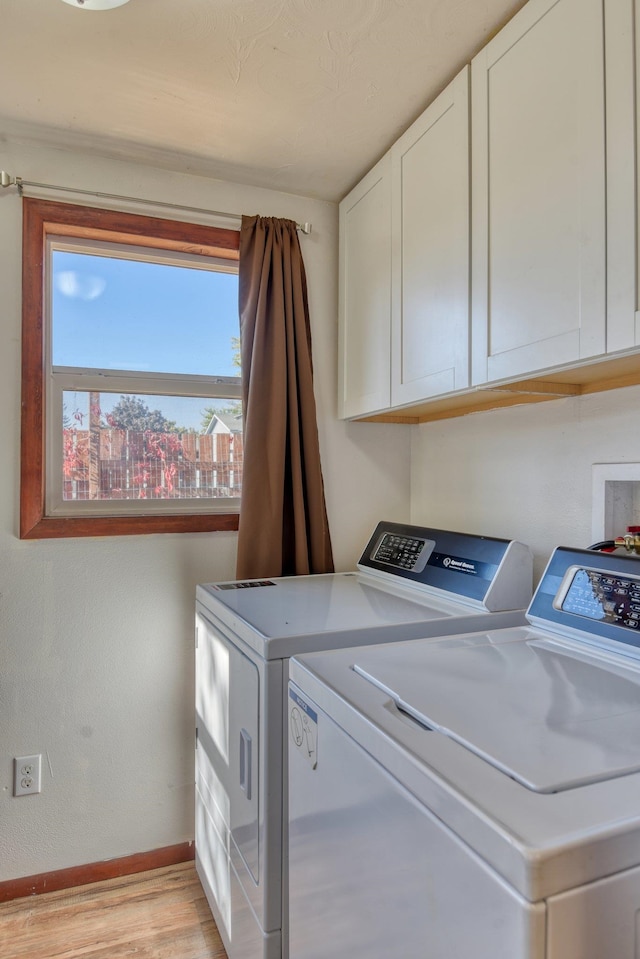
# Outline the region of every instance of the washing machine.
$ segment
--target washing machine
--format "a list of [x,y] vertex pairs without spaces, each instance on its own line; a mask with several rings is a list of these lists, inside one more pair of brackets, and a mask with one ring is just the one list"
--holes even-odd
[[554,552],[528,609],[526,626],[473,632],[430,641],[362,647],[296,656],[290,661],[289,712],[289,913],[290,959],[568,959],[637,959],[640,954],[640,571],[637,559],[558,547]]
[[532,569],[530,549],[514,541],[383,522],[377,526],[354,572],[199,585],[197,589],[196,714],[196,868],[230,959],[280,959],[287,954],[287,884],[286,823],[287,765],[286,738],[288,661],[291,654],[367,643],[392,642],[495,626],[522,624],[531,593]]

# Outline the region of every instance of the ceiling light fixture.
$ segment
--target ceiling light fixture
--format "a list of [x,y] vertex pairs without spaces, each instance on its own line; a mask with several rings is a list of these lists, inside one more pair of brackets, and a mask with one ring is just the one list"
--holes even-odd
[[118,7],[128,2],[128,0],[63,0],[63,2],[82,9],[93,10],[105,10]]

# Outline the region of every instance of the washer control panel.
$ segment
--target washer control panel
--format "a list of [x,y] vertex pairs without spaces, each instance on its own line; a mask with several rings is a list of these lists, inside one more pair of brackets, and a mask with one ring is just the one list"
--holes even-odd
[[613,641],[617,650],[626,647],[626,653],[636,656],[640,651],[640,561],[637,557],[557,546],[551,557],[527,611],[527,620],[537,626],[550,627],[593,644],[610,646]]
[[616,575],[598,569],[573,566],[569,568],[553,604],[555,608],[594,620],[613,624],[640,631],[640,578]]

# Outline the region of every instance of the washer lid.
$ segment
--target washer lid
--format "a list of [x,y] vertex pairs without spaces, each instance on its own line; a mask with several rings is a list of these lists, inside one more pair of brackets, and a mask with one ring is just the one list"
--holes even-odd
[[631,660],[582,650],[579,645],[542,638],[521,642],[457,647],[435,646],[419,641],[402,646],[402,656],[392,647],[380,647],[354,651],[354,670],[391,696],[397,708],[425,727],[425,735],[442,734],[454,740],[528,788],[541,793],[559,792],[583,785],[640,771],[640,664]]

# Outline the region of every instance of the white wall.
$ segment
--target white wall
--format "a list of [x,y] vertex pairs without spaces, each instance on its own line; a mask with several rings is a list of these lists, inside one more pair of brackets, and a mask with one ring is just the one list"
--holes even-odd
[[[0,881],[179,843],[193,838],[193,602],[196,582],[234,577],[236,536],[230,533],[77,539],[21,542],[17,537],[19,493],[21,202],[13,190],[0,192],[0,409],[0,666]],[[378,518],[409,519],[409,427],[341,424],[336,418],[337,207],[329,203],[56,150],[0,137],[0,167],[22,178],[238,213],[281,216],[313,223],[313,233],[302,241],[309,286],[320,439],[330,524],[337,569],[352,567]],[[12,756],[43,752],[43,793],[18,799],[12,797]]]
[[534,552],[536,582],[555,545],[586,547],[592,543],[592,464],[640,462],[640,438],[638,428],[639,386],[620,390],[467,416],[416,427],[412,445],[412,522],[518,539],[528,544]]

